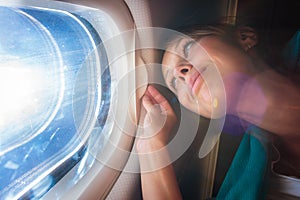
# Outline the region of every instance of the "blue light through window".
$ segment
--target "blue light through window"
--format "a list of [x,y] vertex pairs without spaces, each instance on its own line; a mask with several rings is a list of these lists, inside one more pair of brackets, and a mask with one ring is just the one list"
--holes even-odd
[[[21,7],[8,7],[0,6],[0,133],[0,199],[8,199],[12,198],[31,199],[39,198],[47,191],[79,161],[86,152],[86,139],[89,135],[90,126],[98,126],[99,135],[105,123],[110,103],[110,76],[105,49],[98,47],[101,42],[100,37],[91,24],[79,16],[63,11],[39,8]],[[92,117],[96,115],[96,123],[92,123]]]

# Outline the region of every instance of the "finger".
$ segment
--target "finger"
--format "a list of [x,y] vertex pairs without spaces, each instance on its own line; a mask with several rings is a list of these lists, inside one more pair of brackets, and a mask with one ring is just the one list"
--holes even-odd
[[142,98],[142,103],[147,112],[151,112],[151,110],[152,110],[154,105],[152,101],[148,95],[144,95],[143,100]]
[[147,99],[153,104],[158,104],[155,100],[150,93],[148,89],[148,86],[145,92],[144,96],[146,96],[150,99]]
[[171,106],[165,97],[159,93],[159,91],[154,87],[150,85],[149,87],[148,85],[148,90],[151,96],[157,104],[160,104],[166,111],[173,110]]

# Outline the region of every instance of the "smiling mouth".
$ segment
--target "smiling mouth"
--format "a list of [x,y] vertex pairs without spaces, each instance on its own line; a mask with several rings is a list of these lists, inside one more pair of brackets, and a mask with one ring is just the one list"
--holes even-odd
[[204,82],[204,80],[201,75],[202,75],[204,71],[206,71],[207,68],[206,67],[202,67],[200,71],[195,73],[196,74],[192,80],[191,85],[191,87],[193,95],[196,95],[196,93],[198,89],[198,88],[202,87],[202,86]]

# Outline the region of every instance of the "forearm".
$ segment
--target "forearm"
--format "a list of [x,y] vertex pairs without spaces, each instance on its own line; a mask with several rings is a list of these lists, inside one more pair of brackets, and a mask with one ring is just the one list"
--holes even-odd
[[138,146],[145,145],[142,147],[138,147],[140,166],[143,197],[145,199],[163,199],[161,200],[170,199],[174,200],[178,199],[182,199],[179,187],[176,178],[175,174],[170,158],[169,154],[166,148],[165,149],[161,148],[159,151],[148,153],[144,153],[149,151],[149,144],[144,144],[148,142],[144,142]]
[[143,199],[158,199],[156,200],[163,199],[161,200],[170,199],[174,200],[178,199],[182,199],[181,196],[177,183],[172,165],[168,165],[168,166],[153,172],[143,172],[141,175],[142,186],[143,194]]
[[141,177],[143,197],[145,199],[173,199],[171,200],[182,199],[173,168],[169,153],[166,146],[172,134],[172,130],[177,120],[177,118],[172,108],[168,102],[154,87],[149,85],[143,99],[143,108],[145,108],[146,114],[145,116],[141,118],[141,124],[143,124],[143,129],[141,129],[140,136],[137,142],[136,148],[138,153],[140,164]]

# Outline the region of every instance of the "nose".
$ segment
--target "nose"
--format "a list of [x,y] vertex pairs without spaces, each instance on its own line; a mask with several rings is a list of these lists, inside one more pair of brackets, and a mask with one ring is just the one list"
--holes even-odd
[[188,82],[189,79],[192,73],[191,72],[193,67],[191,66],[193,65],[182,65],[175,67],[174,73],[175,73],[174,75],[176,78],[186,82]]

